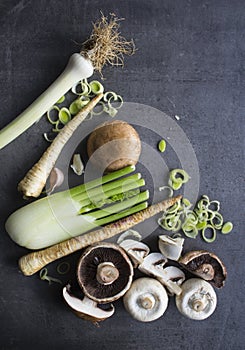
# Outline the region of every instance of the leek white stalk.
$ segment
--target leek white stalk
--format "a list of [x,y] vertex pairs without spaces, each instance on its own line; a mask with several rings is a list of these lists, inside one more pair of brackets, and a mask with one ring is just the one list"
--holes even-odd
[[93,73],[93,67],[90,60],[77,53],[76,53],[71,56],[65,69],[61,75],[52,83],[48,89],[44,92],[24,111],[14,120],[0,131],[0,150],[7,145],[30,127],[36,122],[64,95],[71,89],[74,84],[83,79],[90,77]]

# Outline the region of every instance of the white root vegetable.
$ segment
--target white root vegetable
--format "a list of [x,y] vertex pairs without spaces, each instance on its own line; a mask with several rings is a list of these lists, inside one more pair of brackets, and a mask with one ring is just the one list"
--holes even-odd
[[46,183],[47,179],[57,160],[63,148],[68,140],[69,140],[73,133],[100,100],[104,94],[99,94],[90,101],[71,121],[64,126],[64,127],[56,137],[40,159],[28,172],[24,178],[18,185],[18,190],[26,197],[38,197],[41,193]]

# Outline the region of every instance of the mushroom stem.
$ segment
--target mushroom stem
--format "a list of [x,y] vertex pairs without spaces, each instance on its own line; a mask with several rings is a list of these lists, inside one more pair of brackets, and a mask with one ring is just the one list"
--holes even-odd
[[199,299],[194,299],[191,303],[192,308],[197,312],[203,311],[204,310],[206,306],[204,302],[203,304],[203,301]]
[[96,277],[97,281],[101,284],[106,285],[112,284],[119,276],[119,272],[118,270],[113,263],[109,262],[103,262],[98,265]]
[[155,300],[154,296],[150,293],[146,293],[142,295],[141,295],[139,299],[139,301],[141,305],[144,309],[149,310],[153,308],[155,304]]
[[196,272],[197,275],[201,277],[208,281],[213,279],[215,274],[215,273],[214,269],[211,264],[204,264],[199,268],[197,268],[195,272]]

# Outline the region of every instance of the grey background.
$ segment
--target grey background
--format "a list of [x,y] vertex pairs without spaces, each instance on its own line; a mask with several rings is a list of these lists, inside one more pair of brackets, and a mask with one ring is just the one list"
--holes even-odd
[[[60,284],[49,285],[39,279],[38,274],[25,278],[18,270],[17,259],[28,251],[18,246],[10,240],[4,229],[4,223],[9,214],[25,203],[16,190],[17,183],[40,156],[47,146],[42,137],[48,126],[43,119],[0,152],[1,168],[0,184],[1,201],[0,308],[1,316],[0,349],[23,349],[27,347],[39,349],[46,347],[54,349],[184,349],[244,349],[244,234],[243,220],[244,216],[244,156],[243,149],[245,97],[244,92],[244,1],[153,0],[114,1],[110,0],[70,1],[19,1],[0,1],[0,80],[1,90],[0,127],[4,126],[29,105],[62,71],[70,55],[78,50],[77,42],[82,42],[89,36],[92,22],[100,16],[100,9],[106,14],[113,12],[126,19],[121,26],[122,34],[129,38],[133,37],[138,50],[136,55],[125,59],[125,68],[106,68],[103,73],[106,77],[105,86],[121,93],[126,101],[142,103],[159,109],[171,116],[180,115],[179,124],[191,141],[199,163],[200,175],[200,194],[206,193],[213,199],[221,200],[223,217],[234,222],[234,232],[226,236],[219,235],[213,244],[209,245],[200,239],[186,241],[186,249],[199,248],[212,250],[221,257],[227,266],[228,276],[225,288],[217,291],[218,305],[216,312],[206,321],[197,322],[186,319],[177,312],[172,298],[165,316],[152,323],[145,324],[134,321],[125,311],[121,301],[115,302],[117,313],[98,328],[74,316],[62,302]],[[73,272],[79,255],[75,254],[68,258]],[[154,247],[155,241],[153,236],[146,240]],[[55,262],[49,269],[55,275]],[[61,280],[66,283],[66,276]]]

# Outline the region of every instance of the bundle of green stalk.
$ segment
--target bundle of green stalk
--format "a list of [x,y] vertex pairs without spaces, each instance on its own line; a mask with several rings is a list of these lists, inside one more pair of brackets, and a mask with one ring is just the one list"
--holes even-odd
[[129,166],[125,168],[65,191],[59,192],[43,198],[29,204],[19,209],[10,215],[6,223],[6,229],[11,238],[18,244],[30,249],[40,249],[63,241],[120,219],[144,209],[148,206],[147,201],[149,197],[148,191],[140,191],[140,188],[145,185],[145,181],[141,177],[140,173],[128,175],[135,170],[135,166]]

